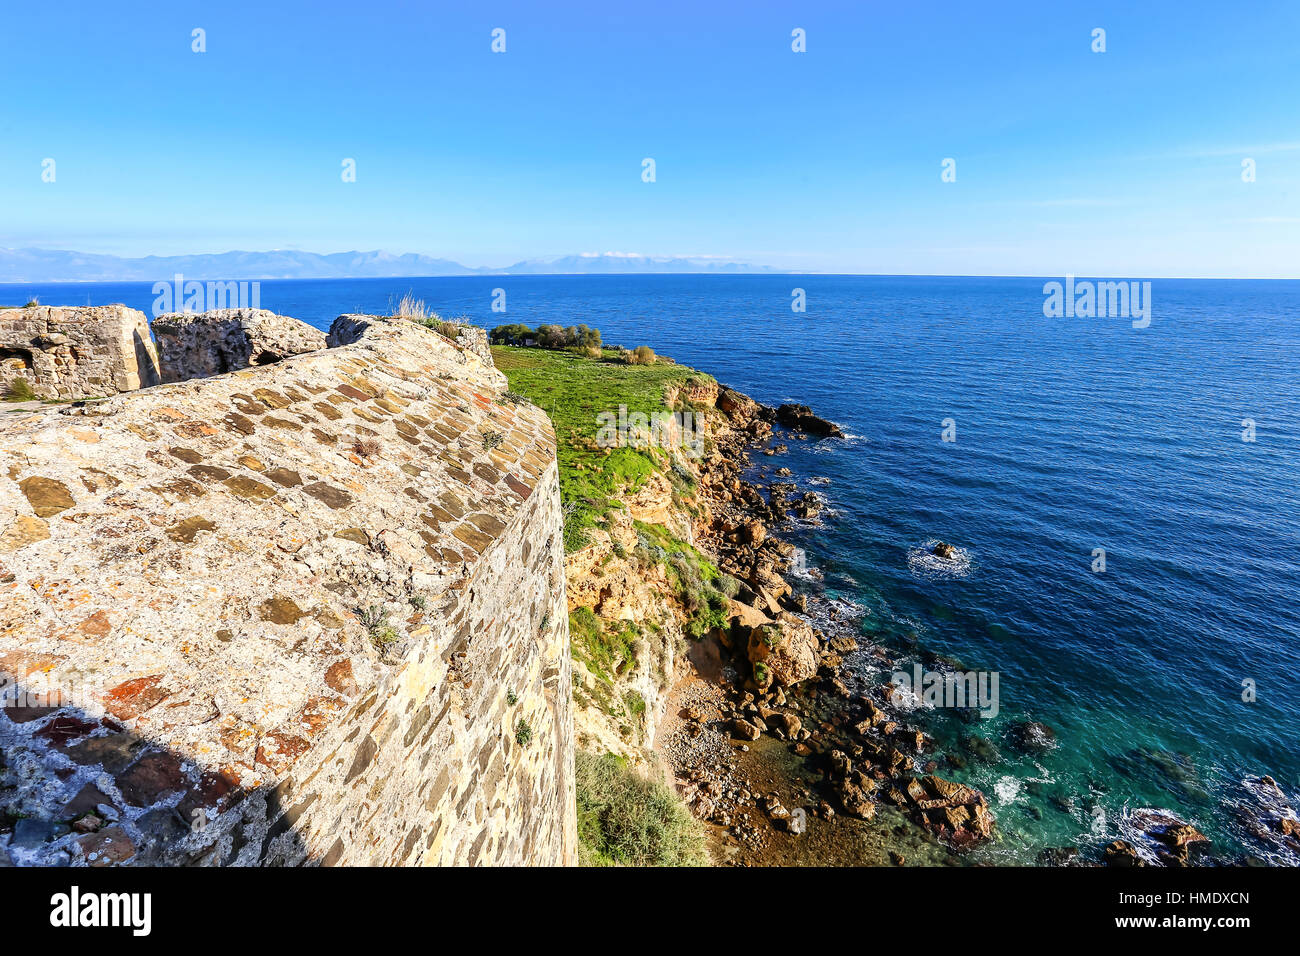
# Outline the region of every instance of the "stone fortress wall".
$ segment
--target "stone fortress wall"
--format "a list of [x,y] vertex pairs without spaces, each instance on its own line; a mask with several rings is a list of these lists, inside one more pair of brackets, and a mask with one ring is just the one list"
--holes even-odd
[[233,321],[247,331],[175,375],[226,362],[229,372],[121,394],[101,402],[8,414],[0,425],[0,864],[568,864],[576,861],[570,666],[555,438],[545,413],[506,394],[504,377],[478,354],[404,320],[340,316],[324,348],[240,369],[244,345],[253,364],[266,329],[294,319],[214,316],[212,339],[226,341]]

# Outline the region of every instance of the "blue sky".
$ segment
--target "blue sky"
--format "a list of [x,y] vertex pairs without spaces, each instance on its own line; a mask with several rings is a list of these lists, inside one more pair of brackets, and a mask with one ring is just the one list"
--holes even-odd
[[[1300,9],[1296,2],[902,4],[856,3],[448,4],[369,2],[9,4],[5,14],[6,54],[0,61],[0,247],[36,246],[135,255],[295,247],[318,252],[381,248],[497,267],[526,257],[600,251],[727,257],[799,270],[827,272],[1148,276],[1300,276]],[[806,30],[807,53],[791,52],[791,29]],[[491,30],[506,29],[506,53],[491,53]],[[194,27],[206,30],[207,53],[190,52]],[[342,159],[356,159],[357,182],[341,182]],[[941,182],[941,161],[956,159],[957,182]],[[656,159],[657,182],[641,182],[644,157]],[[1106,29],[1106,53],[1090,50],[1095,27]],[[56,182],[40,181],[46,157],[56,160]],[[1241,181],[1244,158],[1256,161],[1256,182]]]

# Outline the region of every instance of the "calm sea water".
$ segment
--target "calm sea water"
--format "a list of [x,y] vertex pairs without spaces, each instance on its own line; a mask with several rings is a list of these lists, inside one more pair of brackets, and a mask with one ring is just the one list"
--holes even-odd
[[[1001,861],[1030,861],[1045,847],[1095,844],[1126,831],[1128,812],[1164,808],[1194,822],[1230,855],[1245,846],[1235,815],[1244,776],[1270,773],[1293,795],[1300,786],[1300,338],[1300,282],[1154,281],[1152,324],[1138,331],[1126,319],[1044,318],[1042,279],[791,276],[604,276],[275,281],[261,283],[261,305],[325,328],[338,313],[387,311],[393,299],[410,290],[447,317],[466,315],[478,323],[584,323],[601,328],[607,343],[648,344],[768,403],[798,400],[845,426],[848,442],[791,442],[787,463],[801,481],[819,475],[834,517],[796,533],[830,592],[861,607],[864,631],[899,650],[957,658],[965,668],[999,672],[1000,713],[994,720],[963,722],[936,711],[928,723],[943,749],[968,757],[966,768],[949,774],[983,787],[998,814],[1003,839],[983,854]],[[33,293],[49,304],[123,303],[148,311],[154,298],[147,284],[0,286],[0,301],[24,301]],[[1042,755],[1017,754],[1006,736],[1010,724],[1029,718],[1052,726],[1058,746]],[[923,559],[934,538],[954,543],[964,554],[955,571]],[[972,733],[992,742],[1000,756],[982,761],[971,756]],[[791,289],[806,289],[807,312],[791,312]],[[492,289],[505,288],[507,313],[492,313]],[[944,420],[956,423],[956,442],[941,441]],[[1106,551],[1105,573],[1092,570],[1098,547]],[[1255,682],[1257,700],[1242,701],[1246,680]],[[1255,422],[1255,441],[1241,439],[1246,419]]]

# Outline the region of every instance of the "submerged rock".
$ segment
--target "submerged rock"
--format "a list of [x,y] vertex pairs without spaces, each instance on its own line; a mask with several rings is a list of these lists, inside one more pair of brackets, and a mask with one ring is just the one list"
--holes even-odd
[[1052,749],[1055,745],[1056,735],[1054,730],[1046,724],[1035,721],[1021,721],[1012,724],[1008,731],[1008,738],[1012,745],[1023,752],[1030,753],[1042,753]]

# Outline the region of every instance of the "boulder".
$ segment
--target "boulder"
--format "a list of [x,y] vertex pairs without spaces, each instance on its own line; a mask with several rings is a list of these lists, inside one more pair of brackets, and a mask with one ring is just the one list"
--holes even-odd
[[761,407],[757,402],[742,393],[725,386],[720,386],[715,401],[716,407],[734,423],[744,423],[748,422],[758,415]]
[[1145,865],[1132,844],[1123,840],[1115,840],[1104,849],[1104,860],[1107,866],[1123,868],[1130,868],[1141,867]]
[[937,557],[947,560],[955,558],[956,550],[954,546],[945,542],[940,541],[933,546],[932,550],[932,554]]
[[773,624],[751,630],[747,651],[751,663],[764,665],[773,682],[787,687],[813,676],[817,671],[819,658],[817,641],[810,626],[805,622],[783,611]]
[[870,819],[874,817],[876,808],[875,804],[864,789],[852,783],[845,782],[839,789],[840,800],[845,813],[861,819]]

